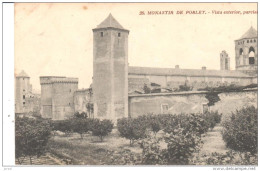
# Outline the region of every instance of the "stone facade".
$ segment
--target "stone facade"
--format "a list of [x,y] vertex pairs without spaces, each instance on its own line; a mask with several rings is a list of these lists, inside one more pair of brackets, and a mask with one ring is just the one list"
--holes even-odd
[[[118,118],[127,117],[128,115],[135,116],[150,113],[171,112],[175,113],[186,112],[186,113],[199,112],[206,107],[207,101],[205,97],[205,93],[197,90],[209,87],[227,86],[232,84],[244,86],[257,83],[257,32],[251,27],[240,39],[235,41],[236,57],[236,70],[230,70],[230,58],[225,50],[220,53],[220,70],[209,70],[204,66],[200,69],[183,69],[178,65],[173,68],[162,68],[140,67],[128,66],[128,40],[129,30],[125,29],[116,21],[114,17],[110,14],[103,22],[93,29],[93,83],[91,89],[78,90],[78,79],[74,78],[58,77],[40,77],[42,98],[41,99],[42,113],[44,117],[55,119],[66,119],[76,112],[82,113],[87,111],[86,105],[93,103],[94,109],[93,117],[103,119],[110,119],[115,122]],[[251,103],[255,105],[257,91],[246,91],[248,92],[230,93],[220,93],[221,101],[213,107],[221,112],[229,112],[236,109],[237,104],[243,106]],[[193,91],[184,93],[172,93],[177,90],[182,86],[188,87]],[[144,87],[151,89],[152,94],[145,94]],[[232,103],[232,107],[226,106]]]
[[236,67],[237,70],[246,71],[257,71],[258,52],[258,48],[257,44],[258,38],[257,31],[252,27],[250,27],[250,28],[242,37],[235,41]]
[[94,113],[95,117],[102,118],[110,119],[115,121],[118,118],[126,116],[128,109],[128,43],[128,37],[129,31],[123,28],[110,14],[104,21],[93,30],[94,41],[93,44],[94,49],[93,52],[94,56],[93,63],[93,91]]
[[50,118],[54,120],[60,120],[68,118],[74,115],[74,103],[73,99],[74,93],[78,88],[78,78],[57,77],[55,76],[42,76],[44,77],[40,77],[41,91],[41,113],[44,118]]
[[93,104],[93,97],[92,88],[88,88],[90,89],[84,89],[78,90],[74,92],[74,108],[75,112],[83,113],[83,112],[87,113],[88,117],[92,118],[94,117],[92,112],[87,107],[88,104]]
[[220,69],[223,70],[230,70],[230,59],[227,53],[225,52],[227,51],[222,51],[220,54]]
[[[170,93],[149,94],[129,95],[129,116],[135,117],[146,114],[165,114],[169,113],[173,114],[188,113],[186,114],[193,113],[202,113],[204,109],[209,107],[207,105],[208,101],[205,97],[207,92],[195,91],[190,92]],[[240,109],[244,107],[253,105],[253,106],[257,107],[257,90],[247,90],[240,92],[226,92],[218,94],[221,100],[214,105],[210,107],[210,111],[217,111],[220,113],[227,114],[235,111]]]
[[23,71],[18,75],[16,76],[15,83],[15,113],[18,114],[26,114],[30,112],[34,112],[39,113],[40,103],[40,95],[32,93],[32,86],[30,83],[30,77]]

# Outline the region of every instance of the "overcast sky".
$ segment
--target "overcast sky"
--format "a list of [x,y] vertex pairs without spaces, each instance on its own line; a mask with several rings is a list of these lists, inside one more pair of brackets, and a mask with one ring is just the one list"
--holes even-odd
[[[129,66],[136,66],[161,67],[173,67],[180,64],[180,68],[191,69],[200,69],[205,66],[209,69],[220,69],[220,64],[219,54],[222,50],[226,50],[231,59],[231,69],[235,69],[235,49],[234,40],[238,39],[252,26],[257,30],[257,14],[213,14],[211,10],[222,11],[248,11],[257,9],[257,3],[218,3],[199,4],[197,3],[171,3],[173,4],[165,3],[137,3],[104,4],[92,3],[77,3],[73,4],[51,3],[47,4],[39,3],[31,4],[33,3],[19,4],[15,4],[15,73],[17,74],[23,69],[31,78],[31,82],[34,89],[40,90],[39,76],[56,76],[79,77],[79,88],[88,88],[92,81],[93,69],[93,36],[92,29],[99,24],[111,13],[124,28],[130,30],[129,39]],[[206,10],[206,14],[160,15],[139,15],[140,11],[176,11],[178,10],[199,10]]]

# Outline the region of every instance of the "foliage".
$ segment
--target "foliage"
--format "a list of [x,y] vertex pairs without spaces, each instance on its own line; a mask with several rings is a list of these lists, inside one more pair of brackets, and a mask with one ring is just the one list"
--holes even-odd
[[100,137],[100,140],[103,141],[103,138],[109,134],[112,130],[113,128],[113,124],[111,120],[109,120],[105,119],[101,121],[102,120],[97,119],[93,119],[91,120],[92,124],[91,122],[91,127],[92,135]]
[[253,84],[255,83],[245,86],[240,86],[233,84],[226,86],[212,87],[208,87],[201,89],[197,89],[200,91],[205,91],[220,92],[237,92],[242,91],[249,88],[255,88],[259,85],[257,84]]
[[206,104],[209,106],[213,106],[216,102],[220,101],[219,95],[218,97],[219,92],[218,92],[211,91],[207,93],[205,97],[209,102]]
[[243,153],[234,151],[233,150],[229,150],[224,154],[216,152],[210,154],[204,155],[206,154],[202,155],[196,156],[190,159],[190,164],[201,165],[257,165],[258,161],[258,156],[257,154],[253,155],[251,153],[247,152]]
[[82,118],[74,118],[70,120],[71,123],[70,124],[73,132],[79,133],[81,137],[82,138],[83,138],[83,134],[88,132],[91,129],[90,124],[91,126],[90,119]]
[[222,133],[223,137],[223,139],[226,143],[227,147],[242,152],[249,152],[252,154],[256,154],[258,148],[257,144],[258,122],[257,110],[254,106],[250,106],[237,111],[235,112],[237,113],[232,113],[232,115],[229,119],[229,120],[224,121],[223,124],[224,129]]
[[90,115],[92,115],[94,110],[94,108],[93,103],[88,102],[86,105],[87,110]]
[[83,112],[82,113],[76,112],[73,117],[74,118],[88,118],[88,117],[87,113]]
[[29,156],[31,164],[32,164],[31,157],[36,155],[38,157],[45,153],[47,143],[50,137],[51,133],[51,129],[50,125],[49,120],[43,119],[33,119],[25,117],[21,118],[16,116],[15,121],[15,155],[19,162],[23,162],[18,159],[21,157]]
[[167,145],[164,140],[163,138],[158,138],[150,136],[150,137],[147,138],[142,140],[141,144],[142,152],[142,163],[146,165],[153,165],[158,164],[163,165],[167,164],[167,156],[166,158],[167,152]]
[[65,133],[68,137],[73,131],[73,128],[71,120],[56,120],[58,121],[53,121],[51,122],[52,130],[56,131],[60,131]]
[[151,89],[146,85],[148,84],[144,84],[144,85],[143,89],[145,94],[147,94],[151,93]]
[[183,134],[183,128],[179,128],[174,130],[174,132],[165,134],[163,137],[159,138],[153,137],[149,137],[141,141],[141,147],[143,150],[142,155],[143,153],[143,158],[142,163],[147,165],[154,164],[158,164],[162,165],[169,164],[188,164],[189,160],[188,160],[192,153],[196,151],[199,143],[201,143],[200,139],[201,138],[191,132],[189,132],[185,134]]
[[127,118],[121,118],[123,119],[118,119],[117,123],[117,127],[121,137],[122,137],[126,138],[130,140],[130,144],[131,146],[133,145],[133,141],[136,140],[143,138],[146,136],[146,130],[147,126],[146,125],[143,121],[141,117],[141,119],[135,118],[137,119]]
[[190,85],[189,87],[185,82],[185,85],[180,85],[178,90],[176,90],[181,92],[182,91],[191,91],[193,89]]

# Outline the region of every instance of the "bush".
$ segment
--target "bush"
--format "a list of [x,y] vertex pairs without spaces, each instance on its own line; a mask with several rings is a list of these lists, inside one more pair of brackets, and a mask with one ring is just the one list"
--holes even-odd
[[51,122],[52,130],[56,131],[60,131],[65,133],[67,137],[68,136],[73,132],[73,128],[71,120],[59,120],[57,121],[53,121]]
[[48,140],[49,140],[51,133],[51,129],[49,121],[45,119],[33,119],[25,117],[21,118],[17,117],[15,119],[15,155],[21,165],[22,163],[23,162],[18,159],[21,157],[29,156],[30,158],[30,162],[32,165],[31,157],[36,155],[38,157],[45,153]]
[[183,128],[177,128],[179,129],[175,129],[173,133],[167,134],[165,135],[161,138],[150,137],[142,141],[141,146],[143,150],[142,155],[143,153],[143,157],[142,163],[145,164],[161,164],[163,165],[168,164],[172,165],[173,164],[188,164],[190,156],[192,155],[192,153],[196,151],[199,143],[201,142],[199,137],[191,132],[189,132],[185,134],[183,134]]
[[113,125],[112,121],[105,119],[101,121],[102,120],[96,119],[92,119],[91,122],[91,127],[92,135],[100,137],[101,142],[102,142],[104,137],[108,135],[112,130],[113,129]]
[[130,140],[130,146],[132,146],[135,139],[136,140],[146,137],[146,131],[147,125],[144,123],[142,122],[146,119],[141,119],[135,118],[137,119],[127,118],[121,118],[123,119],[118,119],[117,123],[117,127],[121,137],[122,137],[126,138]]
[[222,133],[223,137],[223,139],[226,143],[227,147],[237,151],[244,152],[249,152],[252,154],[256,154],[258,148],[257,144],[258,122],[257,110],[258,109],[253,106],[249,107],[247,107],[240,110],[236,111],[236,113],[232,113],[232,116],[227,121],[223,122],[223,125],[224,129]]

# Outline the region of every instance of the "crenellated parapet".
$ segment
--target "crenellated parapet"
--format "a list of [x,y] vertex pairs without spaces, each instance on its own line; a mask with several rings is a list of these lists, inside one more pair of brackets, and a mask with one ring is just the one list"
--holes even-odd
[[40,78],[40,83],[41,85],[45,84],[60,83],[74,83],[78,84],[78,78],[68,77],[51,76],[43,76],[41,77]]

